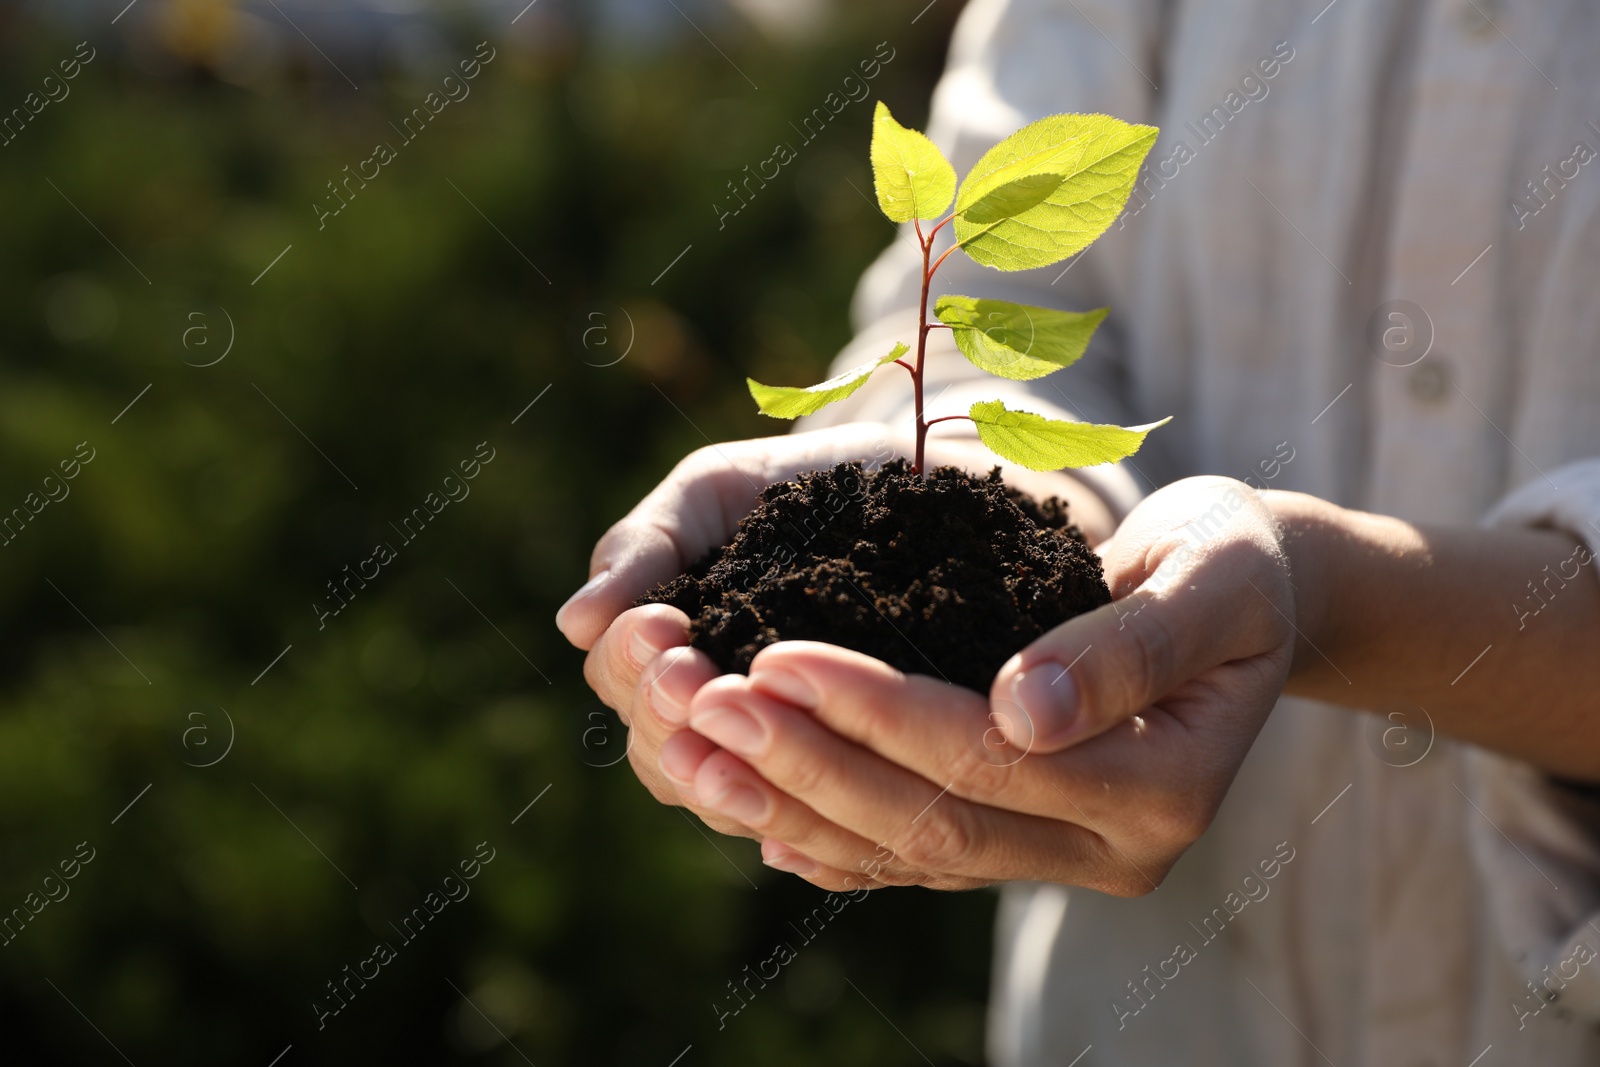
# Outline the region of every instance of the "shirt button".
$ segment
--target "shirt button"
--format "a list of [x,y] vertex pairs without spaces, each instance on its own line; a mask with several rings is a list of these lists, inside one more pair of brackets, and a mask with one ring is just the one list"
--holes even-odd
[[1438,355],[1421,362],[1410,370],[1407,385],[1411,397],[1420,404],[1435,404],[1443,399],[1452,386],[1452,375],[1448,366]]
[[1465,0],[1458,13],[1461,27],[1469,34],[1478,38],[1486,38],[1498,36],[1495,24],[1502,12],[1503,6],[1502,0]]

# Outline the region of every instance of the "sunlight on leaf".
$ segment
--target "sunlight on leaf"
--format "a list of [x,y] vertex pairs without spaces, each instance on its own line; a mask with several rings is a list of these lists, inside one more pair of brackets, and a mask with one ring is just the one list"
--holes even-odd
[[970,171],[957,192],[955,230],[958,241],[973,261],[1001,270],[1014,271],[1049,265],[1084,249],[1108,229],[1126,204],[1138,172],[1159,131],[1153,127],[1126,123],[1107,115],[1053,115],[1029,124],[988,151]]
[[774,418],[791,419],[813,413],[830,404],[850,396],[864,384],[878,367],[898,359],[909,351],[908,346],[898,342],[889,354],[809,387],[768,386],[747,378],[747,385],[761,412]]
[[1014,380],[1028,380],[1041,377],[1076,361],[1084,352],[1096,328],[1109,312],[1104,308],[1082,313],[1010,303],[1006,301],[948,295],[937,300],[934,311],[939,320],[952,327],[953,340],[965,357],[981,370]]
[[982,442],[997,454],[1028,469],[1042,471],[1091,466],[1119,460],[1137,452],[1149,431],[1170,421],[1170,417],[1155,423],[1130,428],[1049,419],[1033,413],[1008,410],[1001,400],[974,403],[969,412]]
[[949,205],[955,193],[956,177],[954,170],[937,147],[922,133],[902,127],[895,120],[881,99],[876,106],[870,153],[878,202],[883,213],[896,224],[916,219],[937,219]]

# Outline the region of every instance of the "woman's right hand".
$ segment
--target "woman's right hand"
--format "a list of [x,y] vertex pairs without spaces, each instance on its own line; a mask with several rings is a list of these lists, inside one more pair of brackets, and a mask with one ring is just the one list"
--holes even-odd
[[728,834],[759,837],[740,823],[693,804],[693,783],[673,784],[658,762],[665,739],[687,729],[689,703],[699,688],[721,673],[704,653],[688,647],[688,618],[676,608],[660,604],[632,607],[641,595],[678,575],[712,549],[729,541],[763,489],[809,470],[824,469],[849,459],[880,463],[897,453],[888,430],[877,423],[855,423],[817,431],[712,445],[691,453],[644,499],[600,539],[592,553],[588,580],[558,612],[555,623],[573,644],[587,651],[585,678],[602,701],[617,712],[629,730],[627,754],[636,774],[659,802],[689,807],[712,828]]

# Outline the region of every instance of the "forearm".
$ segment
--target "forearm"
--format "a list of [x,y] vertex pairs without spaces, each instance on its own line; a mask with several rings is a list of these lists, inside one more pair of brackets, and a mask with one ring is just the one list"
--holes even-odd
[[1491,530],[1454,526],[1420,527],[1400,520],[1344,509],[1304,495],[1269,491],[1265,497],[1282,524],[1295,586],[1298,644],[1286,692],[1357,708],[1380,710],[1410,703],[1424,707],[1439,731],[1576,779],[1600,781],[1600,585],[1587,549],[1571,534],[1547,530]]

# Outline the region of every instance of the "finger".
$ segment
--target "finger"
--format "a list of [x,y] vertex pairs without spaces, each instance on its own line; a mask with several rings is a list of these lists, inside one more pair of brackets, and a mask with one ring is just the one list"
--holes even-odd
[[[822,888],[839,891],[893,884],[931,884],[927,875],[904,868],[888,871],[884,865],[893,857],[886,850],[824,821],[806,806],[776,790],[746,764],[690,730],[669,735],[660,746],[659,773],[676,790],[682,802],[701,812],[708,824],[728,834],[727,824],[740,826],[742,834],[773,842],[780,836],[788,843],[763,850],[769,866],[803,877]],[[933,888],[977,888],[977,880],[944,880]]]
[[667,806],[688,807],[693,801],[692,791],[686,790],[665,773],[660,763],[659,754],[662,744],[653,746],[641,743],[639,731],[629,731],[627,757],[635,776],[657,802]]
[[648,591],[673,578],[712,549],[727,542],[766,486],[806,470],[864,456],[883,438],[883,427],[864,423],[781,437],[707,446],[689,455],[636,507],[602,536],[592,554],[588,581],[557,611],[556,626],[578,647],[588,649],[614,619]]
[[[663,746],[675,736],[692,742],[697,737],[684,728],[689,703],[696,690],[721,672],[705,653],[688,647],[671,648],[651,660],[640,674],[633,701],[628,756],[636,775],[658,801],[672,806],[687,807],[718,832],[736,836],[757,837],[751,830],[695,804],[692,788],[692,773],[675,779],[663,767],[661,757]],[[695,758],[703,759],[713,748],[707,743]]]
[[[636,776],[657,801],[674,806],[688,806],[681,788],[663,776],[658,762],[661,743],[675,732],[682,732],[689,700],[699,686],[720,672],[704,653],[684,646],[674,647],[652,657],[642,670],[634,670],[635,658],[649,651],[642,642],[630,640],[636,627],[652,640],[681,633],[682,614],[653,605],[626,614],[591,652],[585,666],[591,685],[629,726],[626,754]],[[749,835],[747,830],[713,818],[714,827],[724,833]],[[619,695],[635,674],[637,679],[628,700]],[[677,714],[678,725],[673,726],[669,716]]]
[[[845,871],[818,864],[791,846],[774,838],[763,838],[761,846],[763,861],[767,866],[796,875],[818,887],[858,899],[852,894],[884,887],[889,884],[875,879],[860,871]],[[944,890],[964,891],[983,887],[994,883],[989,880],[963,878],[942,878],[936,883],[922,883],[929,887]]]
[[[820,643],[782,642],[763,650],[753,660],[749,682],[754,691],[773,694],[804,708],[837,733],[930,780],[946,783],[951,795],[988,807],[1040,817],[1086,833],[1084,854],[1110,861],[1110,869],[1092,868],[1096,888],[1118,895],[1136,895],[1152,889],[1180,852],[1208,826],[1228,782],[1216,782],[1212,767],[1235,766],[1253,739],[1259,720],[1247,715],[1231,717],[1239,722],[1198,731],[1190,726],[1200,707],[1245,708],[1260,688],[1258,659],[1214,668],[1205,679],[1180,686],[1163,702],[1172,714],[1148,715],[1064,752],[1044,756],[1010,744],[996,724],[1002,721],[977,694],[918,675],[905,675],[870,657]],[[1087,884],[1084,868],[1074,868],[1077,884]]]
[[683,729],[687,724],[691,700],[698,689],[723,673],[705,652],[686,646],[668,649],[650,661],[639,675],[634,704],[637,726],[656,736]]
[[652,604],[624,611],[590,648],[584,663],[585,680],[601,700],[627,721],[631,715],[635,692],[642,672],[649,663],[666,650],[687,645],[689,639],[688,618],[679,610],[666,605]]
[[749,829],[759,837],[781,837],[820,866],[865,874],[870,865],[873,876],[886,883],[892,880],[880,874],[881,865],[870,864],[878,848],[860,836],[826,822],[804,804],[771,786],[750,765],[700,735],[675,735],[663,748],[662,765],[676,780],[696,758],[689,795],[704,808]]
[[579,649],[589,649],[616,618],[634,604],[643,593],[666,582],[684,570],[693,559],[684,557],[668,531],[645,523],[629,523],[624,529],[621,523],[605,535],[614,539],[616,558],[602,561],[591,567],[590,577],[558,610],[555,620],[558,629]]
[[[807,806],[770,785],[745,762],[694,731],[683,731],[670,736],[660,747],[660,771],[691,803],[743,828],[750,836],[779,837],[790,843],[790,851],[804,852],[804,859],[781,869],[807,877],[824,869],[857,873],[857,884],[867,877],[879,884],[921,882],[916,872],[902,871],[898,879],[880,878],[883,864],[873,860],[883,852],[877,846],[855,834],[826,822]],[[843,884],[834,878],[827,885],[832,888]]]
[[670,783],[663,779],[659,761],[661,746],[675,734],[685,732],[689,703],[698,688],[721,673],[705,653],[685,647],[668,650],[650,662],[641,673],[632,706],[628,754],[636,772],[658,799],[665,803],[680,804],[685,801],[680,788],[687,782]]
[[[660,758],[662,745],[675,735],[689,733],[686,729],[689,703],[697,689],[719,675],[721,671],[704,652],[688,647],[679,647],[667,650],[652,660],[640,674],[632,707],[629,756],[636,773],[658,799],[664,803],[693,806],[692,790],[685,792],[686,781],[670,781],[663,776]],[[714,827],[725,833],[737,832],[723,823]]]
[[[1011,744],[1000,729],[1003,717],[978,693],[924,676],[904,674],[871,657],[820,642],[781,642],[762,650],[752,662],[749,678],[751,688],[807,711],[836,733],[970,801],[1015,812],[1061,820],[1064,792],[1099,796],[1105,785],[1096,767],[1028,759],[1029,749]],[[1068,814],[1066,820],[1086,827],[1085,819]]]
[[753,689],[745,677],[726,676],[702,688],[691,704],[690,728],[742,758],[769,784],[807,806],[824,820],[890,849],[895,864],[932,875],[1001,879],[1036,878],[1090,885],[1106,864],[1093,836],[1077,826],[974,804],[947,794],[947,790],[833,733],[809,714]]
[[762,840],[761,851],[764,864],[776,870],[792,874],[820,888],[847,895],[883,887],[884,883],[879,882],[864,875],[821,865],[791,846],[768,836]]
[[698,803],[694,793],[693,778],[697,766],[717,750],[713,744],[686,729],[670,735],[652,751],[647,752],[644,746],[629,750],[630,762],[641,781],[657,800],[666,805],[688,809],[710,828],[724,835],[760,839],[760,834],[741,823]]
[[[1276,632],[1289,625],[1287,616],[1262,593],[1252,594],[1244,581],[1258,566],[1258,548],[1243,541],[1214,547],[1207,565],[1208,580],[1198,580],[1192,572],[1180,571],[1170,581],[1146,582],[1131,595],[1058,626],[1005,663],[991,687],[991,702],[1004,719],[1003,727],[1012,743],[1038,753],[1053,753],[1092,738],[1154,706],[1181,684],[1219,665],[1268,651],[1279,639]],[[1259,605],[1248,598],[1260,595]]]
[[[762,485],[752,478],[752,441],[698,450],[679,462],[667,478],[599,539],[591,555],[590,578],[558,611],[555,624],[576,646],[588,648],[615,618],[643,594],[683,572],[685,568],[731,535],[739,517],[750,509]],[[730,506],[738,511],[730,517]]]

